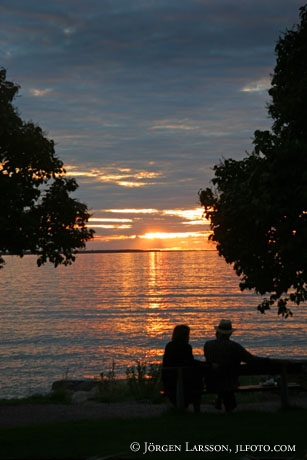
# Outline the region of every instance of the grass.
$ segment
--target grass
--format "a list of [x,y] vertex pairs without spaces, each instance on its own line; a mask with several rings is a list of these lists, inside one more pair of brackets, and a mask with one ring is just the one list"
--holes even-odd
[[0,406],[8,406],[24,404],[71,404],[71,396],[64,391],[60,390],[46,394],[34,394],[30,396],[22,398],[0,399]]
[[[235,454],[236,445],[273,445],[295,446],[295,451],[278,454],[265,454],[265,458],[288,458],[303,459],[306,452],[306,423],[307,411],[303,409],[292,409],[275,413],[239,412],[232,414],[179,414],[171,410],[162,416],[149,418],[109,419],[42,424],[23,427],[1,427],[0,436],[0,458],[47,459],[83,459],[96,456],[102,457],[122,452],[125,459],[158,458],[162,455],[168,460],[177,458],[200,458],[219,459],[223,458],[239,460],[248,457],[246,453]],[[233,452],[222,453],[218,452],[207,453],[201,452],[185,452],[185,446],[188,441],[190,450],[193,445],[229,445]],[[174,445],[181,446],[181,452],[149,452],[143,456],[145,442],[157,445]],[[131,442],[138,442],[141,448],[140,452],[133,454],[130,449]],[[249,453],[252,457],[259,458],[264,457],[263,453]]]

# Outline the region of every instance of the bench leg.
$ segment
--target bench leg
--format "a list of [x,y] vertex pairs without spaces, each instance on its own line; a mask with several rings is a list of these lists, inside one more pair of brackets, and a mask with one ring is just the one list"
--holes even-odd
[[183,410],[185,407],[184,397],[183,378],[183,370],[182,368],[178,368],[177,371],[177,377],[176,396],[176,405],[178,409]]
[[281,405],[283,409],[285,409],[289,407],[288,385],[288,379],[286,367],[286,364],[283,364],[282,367],[280,377],[280,387]]

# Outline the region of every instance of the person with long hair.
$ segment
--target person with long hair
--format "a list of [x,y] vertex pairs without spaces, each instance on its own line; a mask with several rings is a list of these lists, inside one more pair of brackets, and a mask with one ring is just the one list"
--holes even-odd
[[176,407],[177,405],[177,387],[179,371],[180,369],[182,381],[184,403],[185,409],[192,403],[195,412],[199,412],[203,385],[200,362],[195,359],[193,355],[192,347],[189,342],[190,332],[189,326],[185,325],[178,325],[174,328],[171,341],[166,345],[162,365],[162,378],[165,394]]

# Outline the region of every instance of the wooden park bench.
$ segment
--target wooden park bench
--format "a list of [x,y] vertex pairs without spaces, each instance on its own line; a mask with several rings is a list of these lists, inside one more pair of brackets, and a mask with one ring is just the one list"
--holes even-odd
[[[238,373],[239,376],[266,376],[267,380],[258,384],[244,385],[240,385],[234,390],[238,393],[255,392],[279,392],[280,395],[281,407],[286,408],[290,406],[289,397],[289,391],[294,390],[307,391],[307,361],[299,360],[294,360],[290,361],[284,360],[270,360],[266,361],[258,360],[248,364],[241,364]],[[176,385],[176,404],[178,409],[184,409],[184,387],[183,378],[184,372],[188,372],[195,368],[187,367],[164,367],[165,370],[176,372],[177,376]],[[206,388],[206,380],[212,371],[212,367],[205,365],[200,369],[204,378],[204,385],[203,394],[216,393],[213,388]],[[289,376],[297,380],[290,382]],[[161,389],[160,394],[165,395],[165,391]]]

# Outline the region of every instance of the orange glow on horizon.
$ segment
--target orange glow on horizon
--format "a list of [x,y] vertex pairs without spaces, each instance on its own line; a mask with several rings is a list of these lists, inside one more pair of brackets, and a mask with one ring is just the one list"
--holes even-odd
[[97,210],[93,216],[89,219],[89,226],[96,230],[93,241],[88,246],[99,249],[122,250],[201,250],[205,248],[212,249],[208,245],[208,237],[210,233],[209,222],[203,218],[203,211],[201,207],[189,208],[162,209],[152,208],[130,208],[114,209],[110,208]]
[[141,239],[167,239],[182,238],[186,238],[190,237],[199,236],[200,234],[196,232],[180,232],[176,233],[168,232],[150,232],[140,236]]
[[161,250],[165,251],[196,250],[215,250],[215,244],[207,239],[210,232],[190,232],[184,233],[150,232],[143,235],[127,235],[121,234],[103,235],[95,234],[93,241],[87,244],[87,248],[91,249],[126,250],[142,250],[151,251]]

